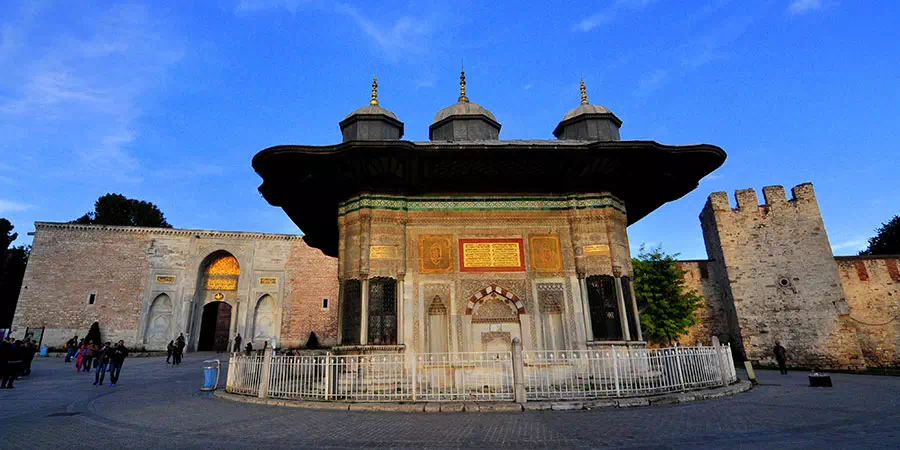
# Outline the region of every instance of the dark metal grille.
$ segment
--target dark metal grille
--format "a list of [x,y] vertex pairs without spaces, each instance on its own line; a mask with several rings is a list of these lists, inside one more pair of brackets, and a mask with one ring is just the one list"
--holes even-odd
[[343,287],[343,294],[340,300],[340,304],[342,323],[341,331],[342,333],[341,345],[356,345],[360,344],[361,313],[361,281],[355,280],[345,280]]
[[630,277],[624,276],[621,279],[626,316],[631,340],[638,340],[637,327],[637,319],[635,316],[632,300],[631,289],[631,284]]
[[369,280],[368,319],[368,344],[381,345],[396,344],[397,338],[396,295],[396,280],[384,277],[379,277]]
[[618,305],[615,293],[615,286],[613,277],[606,275],[596,275],[587,278],[588,296],[591,322],[594,340],[622,340],[622,333],[619,316]]

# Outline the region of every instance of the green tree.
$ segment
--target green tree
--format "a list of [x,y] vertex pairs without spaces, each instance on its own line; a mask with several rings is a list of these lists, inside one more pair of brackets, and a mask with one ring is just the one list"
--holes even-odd
[[173,228],[165,219],[164,214],[153,203],[134,199],[130,199],[120,194],[107,193],[96,201],[94,210],[74,220],[72,223],[106,225],[135,226],[167,228]]
[[867,249],[859,253],[862,255],[896,255],[900,254],[900,215],[893,217],[889,222],[883,223],[881,227],[876,230],[876,235],[868,240],[869,244]]
[[638,257],[633,260],[635,296],[641,308],[640,317],[644,336],[653,342],[670,344],[697,322],[696,311],[702,306],[702,298],[696,291],[687,289],[683,277],[685,272],[677,269],[676,262],[677,255],[666,255],[660,246],[647,250],[642,245]]
[[15,228],[6,218],[0,218],[0,328],[9,328],[12,321],[28,257],[30,253],[30,247],[22,246],[9,248],[12,242],[17,238],[18,234],[11,231]]

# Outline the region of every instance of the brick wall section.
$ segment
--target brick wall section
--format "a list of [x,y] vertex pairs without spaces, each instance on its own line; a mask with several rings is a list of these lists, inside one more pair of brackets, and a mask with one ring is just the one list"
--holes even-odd
[[[43,343],[53,346],[60,345],[75,334],[84,337],[93,322],[98,321],[106,336],[117,337],[132,343],[137,329],[142,296],[147,282],[148,265],[143,255],[148,238],[142,234],[97,233],[88,231],[67,230],[36,233],[33,243],[33,249],[26,271],[12,329],[43,326],[47,328]],[[97,294],[95,304],[89,306],[88,298],[91,291]]]
[[676,264],[678,269],[684,271],[685,289],[693,290],[703,297],[705,304],[697,311],[698,323],[689,329],[687,334],[678,338],[679,345],[695,345],[699,342],[709,346],[713,336],[717,336],[722,343],[730,342],[730,336],[725,306],[722,300],[723,296],[716,281],[715,267],[708,261],[680,261]]
[[[900,366],[900,282],[892,278],[890,268],[897,261],[897,257],[877,257],[856,256],[835,258],[839,269],[843,290],[849,305],[849,315],[857,330],[857,338],[867,365],[871,367]],[[867,277],[863,280],[858,275],[860,266],[864,266]]]
[[[163,293],[173,301],[168,334],[174,337],[184,332],[190,350],[194,350],[200,331],[203,305],[212,301],[218,292],[205,290],[202,285],[202,271],[211,256],[227,252],[239,261],[241,271],[237,290],[223,292],[225,301],[232,305],[231,337],[240,332],[246,343],[254,329],[254,312],[260,298],[268,294],[276,301],[280,347],[304,345],[310,331],[315,330],[322,344],[334,344],[336,337],[336,308],[337,292],[336,261],[307,246],[300,236],[201,230],[157,229],[133,227],[111,227],[45,223],[37,223],[32,256],[27,269],[13,325],[13,335],[22,335],[27,327],[46,327],[43,343],[50,346],[60,346],[75,334],[83,337],[94,321],[99,322],[104,339],[124,339],[134,348],[165,346],[145,339],[153,300]],[[155,278],[160,275],[174,277],[175,283],[158,283]],[[260,277],[275,278],[275,284],[259,284]],[[88,305],[88,295],[96,291],[96,304]],[[329,298],[329,309],[322,310],[322,298]],[[265,337],[258,337],[253,346],[261,345]]]
[[[326,256],[317,249],[311,248],[303,243],[298,242],[291,246],[290,256],[285,266],[286,281],[290,290],[289,296],[290,314],[282,323],[282,338],[287,346],[305,345],[310,333],[314,331],[322,345],[336,345],[338,300],[337,259]],[[322,300],[328,298],[328,309],[322,309]]]
[[763,189],[765,204],[759,206],[755,190],[749,189],[736,191],[737,208],[731,209],[726,192],[718,192],[711,195],[701,215],[704,237],[716,237],[707,241],[708,254],[719,270],[724,302],[734,305],[742,345],[747,358],[769,364],[775,362],[770,350],[779,339],[788,350],[789,365],[810,367],[859,368],[866,366],[856,336],[855,324],[847,317],[848,305],[841,288],[841,282],[811,183],[792,188],[793,198],[787,201],[782,186],[770,186]]

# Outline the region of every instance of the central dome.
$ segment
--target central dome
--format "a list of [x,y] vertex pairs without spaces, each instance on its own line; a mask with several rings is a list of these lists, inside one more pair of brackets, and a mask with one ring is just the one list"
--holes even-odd
[[501,125],[490,111],[476,103],[470,102],[466,94],[465,72],[462,71],[460,77],[460,95],[457,103],[442,109],[438,112],[429,128],[429,138],[433,141],[463,141],[498,140]]

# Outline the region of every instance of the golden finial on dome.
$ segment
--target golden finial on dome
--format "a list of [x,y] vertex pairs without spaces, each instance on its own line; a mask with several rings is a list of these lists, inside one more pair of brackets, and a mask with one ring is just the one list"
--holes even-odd
[[585,84],[582,75],[582,78],[580,82],[581,103],[585,105],[589,103],[587,97]]
[[377,94],[377,74],[373,73],[373,79],[371,96],[370,105],[372,106],[376,106],[378,105]]
[[470,102],[466,94],[466,85],[464,67],[461,62],[460,88],[460,95],[457,102]]

